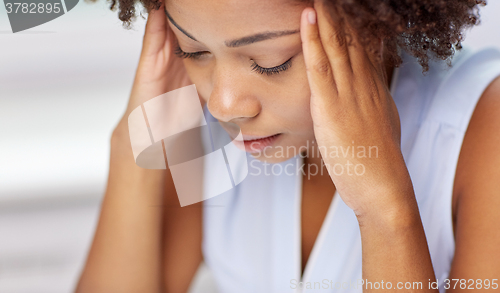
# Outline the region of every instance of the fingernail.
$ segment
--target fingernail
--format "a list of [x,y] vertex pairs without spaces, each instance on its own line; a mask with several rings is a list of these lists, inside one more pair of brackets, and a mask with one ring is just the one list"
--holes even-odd
[[307,16],[308,18],[309,23],[311,24],[315,24],[316,22],[316,15],[315,11],[309,11]]

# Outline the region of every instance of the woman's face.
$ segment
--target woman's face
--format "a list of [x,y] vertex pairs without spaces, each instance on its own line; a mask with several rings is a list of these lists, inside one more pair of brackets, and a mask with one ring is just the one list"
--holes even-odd
[[[233,139],[237,136],[240,128],[245,140],[276,135],[269,139],[264,139],[237,144],[240,148],[244,148],[259,160],[273,163],[284,161],[303,151],[314,142],[313,125],[309,107],[310,91],[306,74],[299,29],[301,12],[307,5],[288,0],[247,0],[243,1],[231,0],[167,0],[166,7],[169,17],[169,24],[176,36],[180,49],[186,52],[184,62],[187,71],[192,82],[196,85],[199,95],[206,101],[208,109]],[[264,151],[260,148],[270,144]]]

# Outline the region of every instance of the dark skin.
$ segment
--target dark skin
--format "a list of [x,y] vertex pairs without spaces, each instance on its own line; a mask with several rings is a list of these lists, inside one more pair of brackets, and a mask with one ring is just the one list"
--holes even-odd
[[[332,181],[325,168],[322,175],[310,176],[307,174],[302,176],[302,211],[301,215],[302,219],[301,223],[302,235],[302,275],[310,254],[327,213],[335,191],[335,186]],[[386,71],[389,78],[387,86],[390,88],[394,69],[395,68],[386,62]],[[321,162],[319,158],[307,159],[303,163],[321,166]]]
[[[491,219],[495,221],[500,221],[496,207],[500,206],[500,202],[495,194],[498,183],[480,177],[483,167],[487,167],[489,173],[500,176],[497,166],[494,162],[489,161],[489,156],[477,151],[485,148],[492,148],[492,153],[496,145],[500,144],[500,136],[490,136],[490,134],[500,128],[500,120],[496,114],[500,112],[500,79],[496,79],[483,94],[473,115],[463,143],[456,174],[455,184],[452,199],[452,204],[454,232],[457,243],[457,249],[456,253],[471,259],[466,247],[462,248],[458,243],[462,243],[481,256],[481,262],[487,266],[478,265],[477,269],[482,272],[476,274],[478,278],[485,279],[484,275],[487,268],[492,268],[491,278],[495,278],[495,265],[488,252],[493,252],[496,248],[495,244],[500,242],[494,235],[488,236],[487,227],[474,231],[473,226],[478,225],[482,226]],[[201,240],[201,209],[170,208],[175,212],[176,223],[178,231],[191,231],[188,236],[184,232],[177,235],[171,234],[171,239],[176,239],[175,243],[170,241],[166,249],[165,260],[168,260],[167,254],[171,256],[170,261],[165,261],[165,269],[173,273],[167,273],[169,280],[168,284],[177,288],[188,288],[190,281],[189,276],[193,275],[201,258],[201,247],[183,239],[192,238]],[[313,176],[308,180],[307,175],[303,176],[301,225],[302,233],[302,274],[334,194],[335,187],[327,173],[322,176]],[[475,263],[480,264],[477,260],[472,260],[468,263],[460,260],[455,262],[455,270],[451,273],[460,274],[465,274],[466,266]],[[464,221],[457,223],[458,213],[468,213],[477,215],[477,210],[481,210],[482,216],[473,221]],[[486,236],[491,238],[491,244],[487,245],[484,253],[481,244],[474,242],[475,237],[481,238]],[[179,259],[177,264],[171,260],[175,255],[180,256],[190,255],[194,257],[186,262]],[[460,231],[457,236],[457,224],[461,224],[462,231],[471,225],[469,233]],[[184,264],[185,270],[178,270],[180,262]],[[476,188],[485,189],[483,194],[478,193]],[[175,221],[167,220],[166,224],[171,225]],[[494,158],[500,165],[500,156]],[[169,270],[168,267],[176,267],[176,270]],[[176,289],[170,292],[183,292]],[[168,197],[175,202],[177,198]],[[481,201],[476,199],[479,194]]]
[[[480,152],[474,151],[486,147],[493,147],[500,142],[487,137],[489,132],[500,127],[500,119],[492,119],[495,111],[500,111],[500,79],[496,79],[484,93],[472,117],[468,131],[464,139],[462,150],[460,154],[452,200],[452,209],[455,238],[457,227],[457,215],[459,202],[464,213],[479,209],[472,195],[463,196],[464,193],[473,194],[472,186],[477,187],[477,182],[485,180],[478,178],[482,171],[478,170],[483,166],[489,166],[490,172],[498,172],[492,163],[487,163],[487,156]],[[302,228],[301,247],[302,258],[301,271],[302,275],[307,262],[335,192],[335,187],[325,169],[322,176],[310,176],[306,173],[303,177],[302,191],[301,230]],[[189,230],[199,231],[190,237],[201,237],[201,222],[196,222],[192,219],[201,218],[201,213],[191,211],[178,214],[185,217],[185,225],[189,225]],[[496,219],[496,212],[488,203],[487,199],[481,204],[488,213],[484,218],[492,217]],[[167,251],[177,252],[185,250],[202,252],[200,248],[184,248],[180,240],[177,249],[168,249]],[[390,87],[394,67],[387,65],[388,87]],[[477,246],[472,240],[461,235],[460,241],[467,243],[472,247]],[[304,163],[320,165],[319,160],[306,159]],[[457,250],[458,254],[468,255],[462,250]],[[488,259],[488,254],[484,252],[484,260]],[[488,188],[494,190],[494,186],[487,184]],[[485,145],[485,139],[491,141]],[[474,225],[469,222],[462,225]],[[196,260],[191,267],[195,268]],[[479,237],[481,232],[477,232]]]
[[335,192],[335,187],[325,168],[323,176],[312,176],[308,179],[307,175],[303,176],[302,187],[301,220],[301,261],[302,259],[301,269],[302,275],[319,232]]
[[[186,292],[202,259],[201,246],[202,232],[201,217],[202,213],[201,204],[180,208],[169,171],[148,170],[138,167],[133,160],[127,125],[128,114],[147,99],[190,83],[181,78],[182,65],[177,59],[167,58],[171,51],[165,49],[168,26],[163,13],[149,15],[143,49],[127,111],[115,130],[111,142],[110,174],[98,225],[90,253],[76,292]],[[456,244],[456,250],[449,278],[499,279],[500,274],[500,263],[498,255],[500,218],[498,211],[500,204],[500,182],[495,179],[500,177],[500,151],[498,153],[500,121],[500,78],[494,81],[483,94],[474,112],[465,136],[457,167],[453,195],[453,219]],[[334,191],[332,179],[327,175],[304,181],[302,197],[303,265],[306,263]],[[408,250],[412,249],[412,241],[401,241]],[[377,237],[364,230],[366,239]],[[172,68],[176,68],[174,76],[168,75]],[[369,240],[365,242],[374,249]],[[395,233],[396,238],[403,233]],[[173,79],[179,83],[172,84]]]
[[[301,242],[301,249],[302,257],[301,272],[303,273],[309,257],[326,215],[336,189],[326,169],[323,169],[323,173],[319,172],[317,176],[309,176],[305,167],[306,175],[303,175],[302,184],[301,229],[302,229]],[[387,62],[386,67],[387,76],[389,77],[387,86],[390,88],[394,67]],[[317,166],[321,166],[321,162],[319,158],[305,158],[304,163]]]

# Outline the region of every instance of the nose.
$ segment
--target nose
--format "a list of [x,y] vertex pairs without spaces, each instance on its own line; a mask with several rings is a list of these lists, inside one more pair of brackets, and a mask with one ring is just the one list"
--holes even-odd
[[255,83],[251,81],[251,76],[247,73],[237,69],[230,69],[230,66],[215,66],[213,78],[213,88],[210,96],[207,102],[207,108],[214,117],[220,121],[227,122],[232,122],[236,123],[245,121],[257,116],[261,110],[261,104],[255,87]]

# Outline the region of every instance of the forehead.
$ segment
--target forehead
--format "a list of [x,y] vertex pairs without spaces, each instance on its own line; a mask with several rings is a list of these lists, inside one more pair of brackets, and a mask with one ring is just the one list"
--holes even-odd
[[299,29],[300,25],[300,15],[306,4],[296,0],[166,0],[166,8],[174,20],[179,25],[194,37],[201,42],[212,41],[222,42],[229,39],[237,38],[255,33],[259,33],[273,30],[282,30]]

